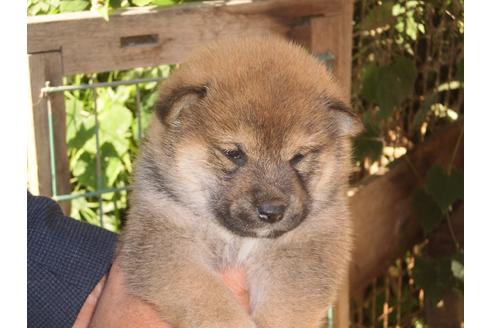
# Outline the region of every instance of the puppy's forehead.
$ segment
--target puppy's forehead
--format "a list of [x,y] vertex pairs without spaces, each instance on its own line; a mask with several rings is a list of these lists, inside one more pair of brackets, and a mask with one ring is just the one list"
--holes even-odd
[[221,100],[216,102],[212,94],[200,114],[201,118],[199,121],[204,122],[198,128],[206,130],[208,135],[218,142],[233,144],[237,143],[259,150],[279,150],[286,147],[314,143],[325,137],[327,117],[322,103],[314,99],[310,101],[306,96],[300,97],[287,94],[284,98],[278,97],[282,93],[277,93],[276,97],[261,95],[248,97],[244,94],[238,95],[232,93],[227,95],[222,92],[217,98]]
[[279,147],[286,142],[286,138],[301,130],[316,134],[328,123],[328,116],[323,101],[327,97],[344,100],[337,85],[322,63],[318,61],[301,48],[277,37],[240,40],[225,40],[212,45],[194,56],[177,71],[171,79],[169,87],[190,86],[206,86],[207,92],[199,111],[193,114],[192,123],[199,133],[206,131],[212,136],[219,136],[222,132],[233,135],[239,131],[249,130],[245,135],[254,135],[258,144],[270,144],[272,148]]

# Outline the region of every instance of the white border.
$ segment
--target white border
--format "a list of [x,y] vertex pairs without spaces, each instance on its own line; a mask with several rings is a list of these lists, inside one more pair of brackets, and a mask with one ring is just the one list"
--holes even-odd
[[465,102],[468,114],[465,120],[465,255],[465,326],[470,327],[484,327],[490,324],[490,297],[492,293],[491,271],[492,217],[491,182],[492,150],[490,144],[492,140],[492,107],[491,100],[492,94],[491,69],[492,63],[491,30],[490,26],[492,6],[490,1],[467,1],[465,5],[465,47],[466,51],[465,64]]
[[1,278],[2,287],[0,326],[5,327],[19,327],[25,325],[27,308],[26,299],[27,290],[26,259],[27,248],[26,227],[26,182],[27,160],[26,151],[27,111],[29,107],[26,32],[26,23],[27,1],[9,1],[4,3],[0,15],[2,37],[1,58],[1,69],[0,87],[2,97],[1,102],[1,157],[0,164],[1,194],[0,198],[2,206],[0,247],[1,253]]
[[[490,27],[492,7],[490,1],[466,1],[466,65],[465,76],[466,84],[465,99],[468,115],[465,121],[465,155],[466,159],[465,172],[465,192],[466,196],[465,219],[466,262],[465,293],[465,322],[468,327],[482,327],[490,321],[490,297],[492,293],[490,267],[492,232],[491,188],[492,184],[491,177],[492,107],[491,101],[492,91],[492,56]],[[1,174],[2,234],[0,238],[0,247],[2,254],[1,276],[3,296],[0,300],[1,304],[0,326],[7,327],[23,326],[26,321],[26,204],[26,168],[27,164],[26,151],[27,131],[26,126],[29,104],[26,38],[26,0],[22,1],[9,1],[4,4],[0,16],[2,39],[2,76],[1,80],[2,100],[2,125],[0,129],[2,146]]]

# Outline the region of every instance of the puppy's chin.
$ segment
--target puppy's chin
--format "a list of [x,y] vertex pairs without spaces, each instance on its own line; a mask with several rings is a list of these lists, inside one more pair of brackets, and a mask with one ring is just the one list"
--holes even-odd
[[246,221],[240,218],[235,218],[230,216],[228,217],[222,217],[218,220],[219,224],[232,233],[238,236],[253,238],[260,238],[275,239],[290,231],[294,230],[304,219],[299,218],[296,220],[289,220],[289,222],[280,222],[272,224],[264,224],[260,222],[256,222]]

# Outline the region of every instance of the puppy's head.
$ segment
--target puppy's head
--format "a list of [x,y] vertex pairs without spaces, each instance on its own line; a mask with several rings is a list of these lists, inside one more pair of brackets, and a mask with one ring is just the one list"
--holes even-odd
[[161,99],[156,108],[156,117],[150,128],[148,142],[142,163],[147,167],[156,192],[162,193],[206,219],[214,220],[232,232],[242,236],[273,238],[293,229],[305,220],[332,205],[345,185],[350,151],[349,138],[357,133],[360,127],[359,119],[349,111],[334,82],[322,64],[299,47],[277,38],[219,42],[199,53],[179,68],[164,86]]

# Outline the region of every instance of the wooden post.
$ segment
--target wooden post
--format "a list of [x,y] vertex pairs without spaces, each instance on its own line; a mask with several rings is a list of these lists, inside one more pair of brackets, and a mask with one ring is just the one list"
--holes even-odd
[[[342,86],[347,101],[349,101],[351,92],[352,25],[353,5],[353,0],[342,2],[341,10],[338,12],[328,12],[322,17],[311,19],[311,51],[316,55],[330,53],[335,57],[332,67],[334,74]],[[338,299],[333,309],[334,328],[346,328],[350,326],[350,319],[349,315],[350,305],[350,296],[349,279],[347,275],[345,282],[340,290]]]
[[[29,146],[28,160],[29,166],[28,183],[31,193],[40,195],[52,196],[52,184],[49,135],[48,120],[48,98],[41,95],[41,89],[47,81],[52,85],[61,85],[63,74],[62,58],[60,52],[44,52],[46,53],[32,54],[28,55],[30,75],[30,88],[32,103],[30,134],[36,141]],[[69,194],[71,190],[66,141],[66,118],[63,93],[59,93],[50,95],[53,123],[57,182],[57,194]],[[64,203],[62,207],[65,214],[69,214],[69,203]]]
[[351,71],[352,49],[352,28],[353,1],[344,1],[340,11],[327,13],[322,17],[311,19],[311,51],[316,54],[330,53],[336,57],[333,63],[333,70],[334,74],[340,82],[345,91],[345,95],[350,99],[351,85]]

